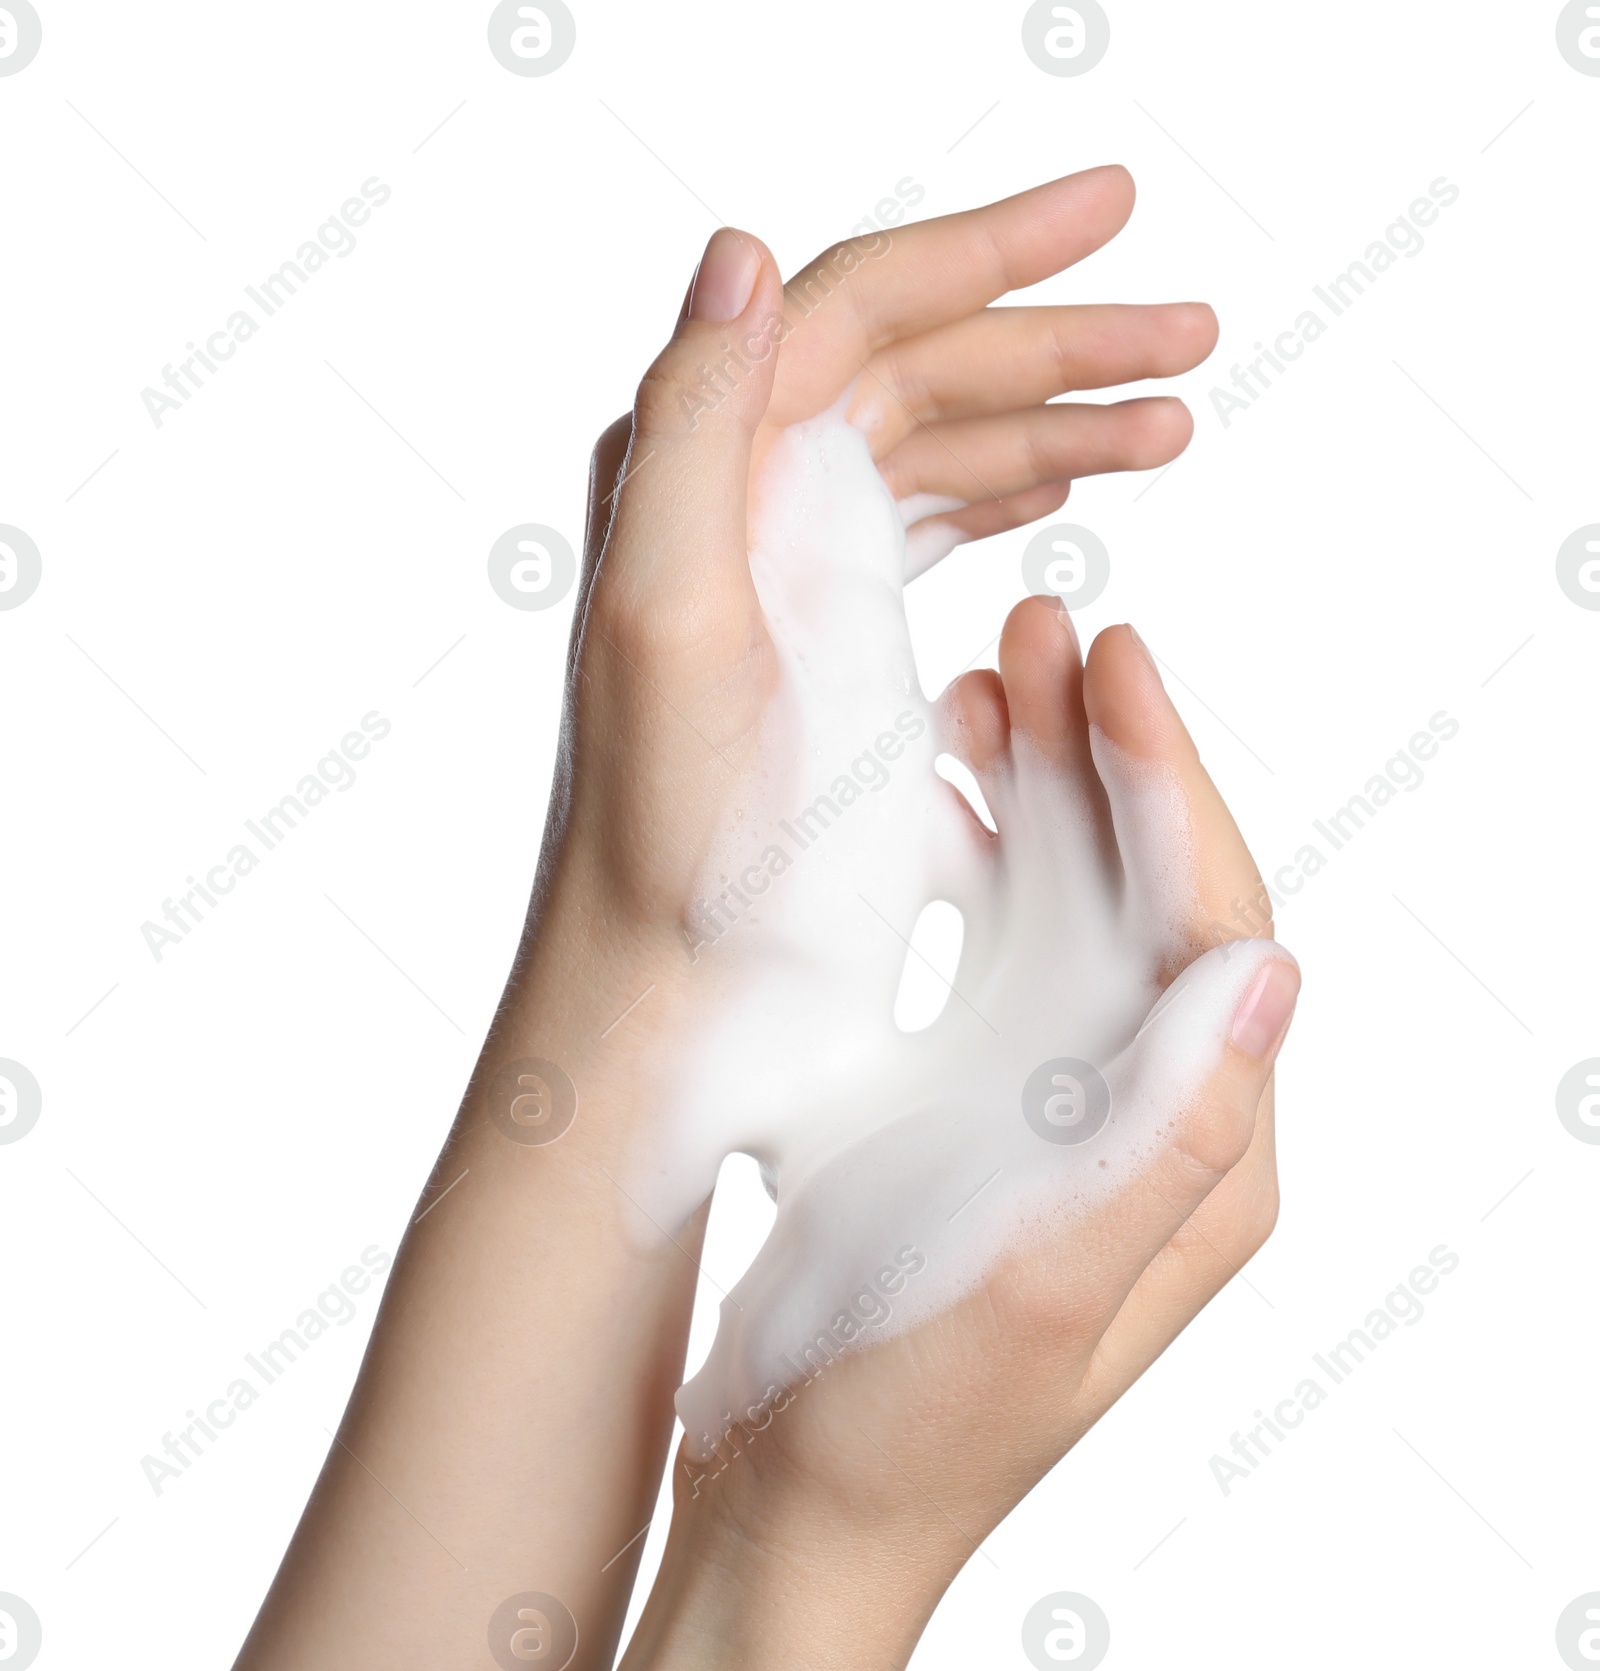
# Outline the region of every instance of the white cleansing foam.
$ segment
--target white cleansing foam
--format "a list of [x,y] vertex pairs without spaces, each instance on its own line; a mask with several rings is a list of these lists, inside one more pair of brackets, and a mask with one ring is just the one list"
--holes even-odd
[[[1015,733],[1008,763],[982,785],[999,833],[988,832],[934,763],[955,741],[949,721],[920,695],[902,598],[909,563],[923,567],[946,536],[936,523],[919,548],[916,523],[955,507],[946,500],[895,504],[841,406],[785,432],[763,470],[753,512],[752,573],[782,660],[783,682],[763,736],[764,773],[748,800],[734,808],[705,872],[702,907],[685,935],[714,1020],[686,1043],[656,1142],[631,1186],[659,1224],[682,1224],[707,1196],[725,1154],[754,1155],[778,1207],[771,1235],[729,1297],[707,1362],[677,1396],[691,1456],[699,1458],[818,1362],[928,1319],[973,1290],[1007,1251],[1109,1198],[1147,1166],[1220,1057],[1236,1005],[1277,945],[1251,940],[1205,953],[1163,992],[1160,976],[1188,956],[1183,930],[1196,894],[1188,808],[1175,776],[1091,734],[1094,769],[1061,769]],[[950,998],[931,1027],[904,1034],[892,1019],[910,934],[923,907],[940,899],[962,911],[965,935]],[[850,1302],[865,1289],[896,1294],[882,1320]]]

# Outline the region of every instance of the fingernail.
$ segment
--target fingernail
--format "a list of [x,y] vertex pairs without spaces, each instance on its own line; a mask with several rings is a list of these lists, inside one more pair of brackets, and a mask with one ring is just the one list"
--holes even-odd
[[1248,1055],[1262,1059],[1269,1054],[1293,1013],[1300,984],[1300,973],[1294,965],[1274,958],[1258,975],[1242,999],[1236,1012],[1230,1036],[1233,1044]]
[[760,256],[753,244],[731,228],[723,227],[713,234],[706,247],[692,285],[687,317],[702,322],[725,323],[741,315],[749,303],[760,267]]

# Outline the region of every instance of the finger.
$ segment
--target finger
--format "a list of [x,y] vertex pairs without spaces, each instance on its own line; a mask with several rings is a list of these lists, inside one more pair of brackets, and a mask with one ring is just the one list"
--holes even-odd
[[[1126,866],[1177,915],[1189,952],[1224,939],[1272,933],[1270,913],[1240,914],[1235,902],[1265,900],[1256,866],[1224,800],[1205,769],[1189,733],[1165,689],[1153,657],[1131,627],[1119,626],[1101,632],[1088,653],[1083,696],[1096,758],[1104,781]],[[1187,876],[1174,877],[1170,856],[1174,816],[1187,823]],[[1183,899],[1173,896],[1174,883],[1184,891]],[[1174,796],[1182,804],[1175,815]],[[1163,774],[1171,791],[1162,788]]]
[[[1007,757],[1020,739],[1033,746],[1050,766],[1093,773],[1082,690],[1084,671],[1079,639],[1070,615],[1053,599],[1033,597],[1022,600],[1009,613],[999,640],[999,671],[980,669],[961,675],[946,691],[944,701],[951,728],[949,748],[981,778],[1008,767]],[[1097,777],[1089,786],[1097,800],[1101,795]]]
[[[1159,997],[1133,1041],[1106,1070],[1116,1101],[1177,1112],[1167,1131],[1167,1159],[1212,1174],[1204,1194],[1244,1158],[1254,1138],[1256,1112],[1270,1080],[1273,1064],[1293,1015],[1300,987],[1299,966],[1286,948],[1272,940],[1255,938],[1213,948],[1191,963]],[[1210,1052],[1213,1062],[1198,1085],[1194,1079],[1195,1063]],[[1187,1201],[1179,1222],[1185,1222],[1204,1196]]]
[[850,420],[870,436],[875,456],[888,452],[920,422],[932,423],[1006,413],[1040,404],[1057,395],[1180,374],[1201,363],[1215,347],[1218,326],[1213,311],[1202,303],[1182,303],[1157,306],[1114,305],[990,308],[934,330],[892,344],[873,356],[851,402]]
[[1092,772],[1083,695],[1084,668],[1079,639],[1070,615],[1055,598],[1028,597],[1016,605],[1008,615],[1000,638],[999,663],[1013,735],[1026,737],[1053,767]]
[[999,674],[992,669],[977,669],[960,675],[947,689],[942,700],[945,747],[981,780],[999,766],[1008,748],[1010,725],[1005,693]]
[[1132,400],[1105,406],[1069,404],[1045,405],[999,417],[921,426],[878,462],[880,470],[896,499],[922,493],[945,495],[971,502],[1001,498],[1046,483],[1117,471],[1151,469],[1169,462],[1188,445],[1194,423],[1184,403],[1170,396]]
[[712,235],[694,278],[673,336],[644,376],[635,399],[628,450],[614,490],[614,508],[597,589],[620,615],[644,610],[669,621],[676,611],[713,619],[739,613],[726,609],[728,587],[744,598],[753,595],[747,561],[746,497],[753,435],[766,412],[775,368],[781,290],[776,267],[764,244],[749,235],[725,227]]
[[1069,482],[1046,482],[1018,493],[917,519],[907,529],[904,578],[908,582],[941,561],[960,544],[981,539],[1030,523],[1052,513],[1068,500]]
[[1120,231],[1132,210],[1135,187],[1126,169],[1114,164],[1067,176],[983,207],[833,246],[797,272],[786,288],[786,318],[796,352],[786,357],[773,402],[774,421],[786,425],[821,411],[858,373],[869,356],[890,342],[965,316],[1012,290],[1035,284],[1092,253]]
[[1042,871],[1029,891],[1030,909],[1042,913],[1067,912],[1066,895],[1096,891],[1093,878],[1103,878],[1109,886],[1119,873],[1109,813],[1090,752],[1082,695],[1083,663],[1079,641],[1071,617],[1056,598],[1028,597],[1011,609],[1001,634],[998,660],[1010,722],[1010,738],[1004,772],[985,786],[1003,851],[1021,865],[1029,852]]

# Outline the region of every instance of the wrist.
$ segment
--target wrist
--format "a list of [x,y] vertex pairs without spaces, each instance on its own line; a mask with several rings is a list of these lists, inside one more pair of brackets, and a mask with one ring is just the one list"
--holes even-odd
[[860,1571],[841,1572],[834,1551],[821,1559],[803,1560],[753,1546],[681,1537],[675,1523],[656,1583],[618,1671],[794,1671],[818,1666],[834,1671],[886,1671],[906,1665],[932,1607],[906,1611],[876,1595]]
[[964,1553],[932,1552],[915,1539],[859,1535],[841,1518],[776,1509],[755,1514],[743,1496],[712,1488],[694,1489],[680,1460],[672,1525],[655,1585],[618,1671],[784,1671],[825,1666],[830,1671],[886,1671],[906,1664],[935,1606],[962,1563]]

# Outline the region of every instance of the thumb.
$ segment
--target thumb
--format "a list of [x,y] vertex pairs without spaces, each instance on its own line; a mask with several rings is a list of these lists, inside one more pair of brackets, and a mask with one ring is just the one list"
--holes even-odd
[[[1121,1127],[1123,1148],[1103,1177],[1110,1186],[1077,1234],[1082,1238],[1073,1261],[1064,1261],[1053,1287],[1053,1301],[1103,1332],[1141,1275],[1228,1173],[1246,1156],[1280,1045],[1289,1027],[1300,982],[1299,967],[1284,946],[1254,937],[1217,946],[1188,966],[1159,999],[1133,1042],[1108,1064],[1104,1078],[1113,1120]],[[1085,1272],[1098,1272],[1099,1281],[1084,1281]]]
[[781,277],[766,245],[750,235],[724,226],[712,235],[689,287],[673,336],[646,373],[636,394],[628,452],[621,471],[603,566],[612,569],[607,582],[669,610],[672,594],[694,603],[725,605],[730,583],[748,595],[747,490],[753,438],[769,404],[780,342],[788,330],[783,318]]
[[1186,1218],[1217,1180],[1242,1159],[1253,1137],[1257,1114],[1299,994],[1300,967],[1283,945],[1268,939],[1242,939],[1214,947],[1186,969],[1157,1002],[1135,1040],[1109,1072],[1119,1099],[1135,1107],[1171,1110],[1173,1117],[1164,1134],[1166,1153],[1158,1167],[1170,1183],[1169,1204]]

